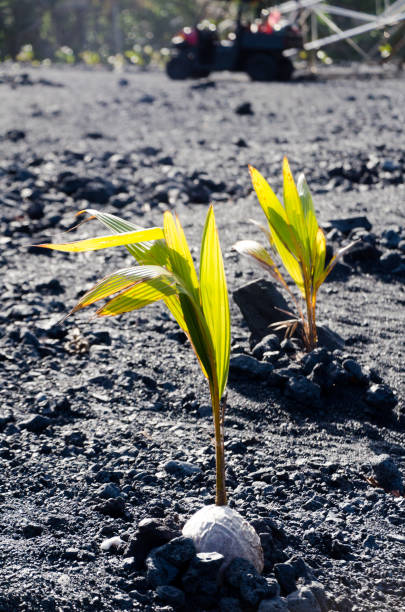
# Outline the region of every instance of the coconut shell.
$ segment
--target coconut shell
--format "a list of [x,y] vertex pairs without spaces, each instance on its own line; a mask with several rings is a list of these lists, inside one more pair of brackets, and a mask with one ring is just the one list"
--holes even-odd
[[227,506],[208,505],[202,508],[191,517],[184,526],[182,532],[183,536],[193,539],[197,552],[217,552],[225,556],[221,571],[236,557],[247,559],[260,574],[263,569],[263,552],[258,534],[254,529],[239,513]]

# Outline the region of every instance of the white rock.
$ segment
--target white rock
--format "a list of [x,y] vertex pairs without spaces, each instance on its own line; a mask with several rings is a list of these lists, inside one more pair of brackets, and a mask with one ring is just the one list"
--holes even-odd
[[106,539],[101,543],[100,548],[101,550],[106,552],[112,550],[112,549],[116,549],[118,550],[121,546],[125,544],[125,543],[119,536],[116,536]]
[[184,526],[182,532],[184,536],[192,539],[198,552],[220,552],[225,558],[221,571],[236,557],[241,557],[252,563],[260,574],[263,569],[263,553],[259,537],[253,527],[236,511],[226,506],[209,505],[204,507],[193,515]]

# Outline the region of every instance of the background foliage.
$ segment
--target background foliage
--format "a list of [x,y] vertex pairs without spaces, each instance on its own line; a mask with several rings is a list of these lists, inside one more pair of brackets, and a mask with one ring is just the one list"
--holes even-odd
[[[234,14],[234,2],[204,0],[0,0],[0,59],[10,58],[28,60],[49,58],[71,63],[81,58],[90,63],[105,60],[113,54],[126,53],[127,58],[141,64],[145,46],[157,49],[168,45],[172,36],[184,25],[191,25],[207,17],[217,22]],[[334,4],[371,12],[384,9],[382,0],[335,0]],[[277,4],[270,0],[261,3],[264,7]]]

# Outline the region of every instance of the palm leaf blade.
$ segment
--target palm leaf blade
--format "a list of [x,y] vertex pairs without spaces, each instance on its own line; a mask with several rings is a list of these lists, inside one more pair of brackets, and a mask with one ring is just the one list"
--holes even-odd
[[164,238],[162,228],[154,228],[132,231],[121,234],[117,234],[86,239],[65,243],[44,243],[37,246],[65,252],[84,252],[98,250],[118,246],[128,245],[132,243],[141,242],[147,240],[158,240]]
[[287,249],[297,257],[299,254],[297,250],[298,242],[293,229],[289,224],[289,221],[285,210],[281,203],[269,185],[260,172],[251,166],[249,166],[253,186],[256,192],[259,202],[268,221],[272,237],[275,229],[280,236],[280,240],[286,245]]
[[169,256],[172,270],[183,280],[185,286],[189,292],[198,303],[199,300],[199,284],[192,257],[182,228],[178,218],[174,219],[172,214],[167,210],[164,214],[164,236],[169,249]]
[[72,310],[72,313],[81,309],[100,300],[111,296],[141,282],[156,279],[160,279],[162,283],[168,286],[174,286],[176,281],[175,277],[164,268],[157,266],[137,266],[135,267],[127,268],[120,270],[107,276],[98,283],[83,296]]
[[129,288],[124,290],[111,300],[104,306],[97,311],[97,316],[112,316],[140,309],[164,298],[168,296],[176,293],[176,288],[159,278],[155,278],[144,282],[140,282]]
[[200,268],[200,288],[203,311],[210,332],[215,355],[215,364],[218,383],[219,397],[221,397],[226,385],[229,370],[230,348],[230,319],[228,293],[221,250],[212,206],[210,206],[207,216],[203,234],[201,251]]
[[319,228],[316,216],[312,198],[310,191],[306,182],[304,174],[299,175],[297,187],[303,210],[307,231],[312,265],[316,256],[317,233]]
[[[157,240],[153,241],[144,241],[130,245],[125,245],[130,254],[141,264],[166,265],[168,258],[168,249],[164,240]],[[88,219],[95,218],[108,228],[117,233],[122,233],[144,229],[143,228],[114,215],[102,212],[95,209],[86,209],[77,214],[87,213],[92,216]]]
[[308,238],[308,234],[301,202],[287,158],[285,157],[283,161],[283,187],[284,203],[289,223],[294,229],[299,241],[299,248],[300,256],[309,270],[311,253]]

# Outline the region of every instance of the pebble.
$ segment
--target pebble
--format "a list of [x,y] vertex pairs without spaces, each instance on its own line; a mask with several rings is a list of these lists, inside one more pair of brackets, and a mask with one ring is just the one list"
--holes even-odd
[[257,612],[288,612],[289,608],[287,606],[287,601],[283,598],[278,596],[270,599],[263,599],[260,604],[258,608]]
[[121,494],[121,490],[115,485],[112,483],[106,483],[106,484],[100,487],[97,492],[97,496],[106,499],[114,499],[118,498]]
[[234,355],[230,360],[230,372],[236,375],[241,373],[251,378],[257,378],[265,380],[273,373],[273,366],[269,363],[261,362],[251,356],[243,354]]
[[191,476],[196,474],[201,473],[201,467],[186,462],[175,460],[171,460],[164,464],[164,468],[167,473],[172,475],[178,478],[182,478]]
[[295,591],[296,587],[296,575],[295,568],[289,563],[279,563],[274,565],[274,573],[277,580],[279,584],[283,595],[287,595]]
[[305,406],[315,406],[319,405],[321,389],[319,385],[312,382],[303,376],[299,375],[288,380],[285,389],[285,395],[288,397]]
[[258,605],[261,599],[268,597],[272,594],[272,587],[267,582],[265,578],[259,574],[255,567],[247,560],[240,558],[234,558],[225,571],[224,579],[229,585],[238,590],[241,598],[245,605],[254,607]]
[[388,454],[383,454],[375,457],[371,460],[372,469],[373,469],[374,476],[380,486],[389,492],[394,491],[399,491],[400,495],[404,493],[404,486],[401,474],[397,466]]
[[331,226],[337,229],[342,233],[346,235],[351,234],[349,233],[355,229],[362,228],[369,231],[373,228],[369,220],[364,216],[357,216],[359,217],[341,218],[328,221]]
[[295,591],[291,593],[287,596],[287,604],[289,612],[323,612],[318,602],[316,597],[312,591],[309,586],[301,586]]
[[28,539],[40,536],[43,532],[45,528],[41,525],[30,523],[24,526],[22,530],[24,537]]
[[96,506],[95,509],[100,512],[100,513],[113,518],[127,518],[125,503],[122,497],[119,497],[114,499],[109,499],[104,503]]
[[126,543],[118,536],[113,536],[113,537],[106,539],[101,543],[100,548],[102,551],[107,552],[116,552],[116,553],[123,550],[125,546]]
[[397,400],[393,392],[387,385],[383,384],[373,384],[367,391],[365,395],[365,400],[369,406],[375,410],[381,410],[392,409],[397,404]]
[[185,607],[186,600],[185,595],[182,590],[173,586],[167,585],[161,585],[156,588],[156,592],[159,599],[163,602],[175,608],[176,609]]
[[219,580],[218,574],[221,566],[224,561],[224,557],[220,553],[213,552],[209,553],[199,553],[194,557],[185,573],[183,574],[181,583],[184,590],[187,594],[198,598],[200,605],[208,607],[216,603]]
[[305,355],[302,358],[300,362],[304,374],[306,375],[310,374],[315,366],[319,364],[328,364],[332,358],[330,354],[326,349],[318,347]]
[[28,419],[19,423],[19,426],[21,429],[25,429],[31,432],[39,434],[46,430],[51,423],[52,422],[50,418],[40,415],[34,415]]
[[252,115],[254,114],[251,103],[249,102],[245,102],[240,104],[235,108],[235,113],[239,115]]
[[275,334],[269,334],[263,338],[260,342],[256,344],[252,351],[253,356],[260,361],[262,359],[265,352],[270,351],[280,351],[280,342],[278,336]]

